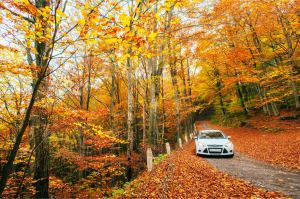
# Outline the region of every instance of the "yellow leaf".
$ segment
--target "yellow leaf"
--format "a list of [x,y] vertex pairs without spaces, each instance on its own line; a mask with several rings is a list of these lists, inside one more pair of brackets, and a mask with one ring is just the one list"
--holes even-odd
[[157,35],[158,34],[153,32],[151,33],[150,33],[149,37],[148,35],[149,41],[154,41],[156,39]]

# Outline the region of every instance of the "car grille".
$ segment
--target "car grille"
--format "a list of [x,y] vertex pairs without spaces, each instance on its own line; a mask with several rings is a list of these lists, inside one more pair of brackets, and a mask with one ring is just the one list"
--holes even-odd
[[211,145],[206,145],[209,147],[222,147],[224,145],[220,145],[215,144]]
[[209,149],[209,153],[214,154],[221,154],[222,152],[222,148],[209,148],[208,151]]

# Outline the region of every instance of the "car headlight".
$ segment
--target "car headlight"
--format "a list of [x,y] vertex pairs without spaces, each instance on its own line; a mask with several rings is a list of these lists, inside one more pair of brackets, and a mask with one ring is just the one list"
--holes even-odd
[[201,142],[199,144],[200,147],[205,148],[206,146],[206,144]]
[[230,148],[234,147],[232,146],[234,145],[230,142],[229,142],[225,144],[225,147]]

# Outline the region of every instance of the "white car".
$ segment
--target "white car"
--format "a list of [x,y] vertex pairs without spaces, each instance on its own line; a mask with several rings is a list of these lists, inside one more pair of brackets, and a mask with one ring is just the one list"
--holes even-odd
[[222,156],[233,157],[234,155],[234,148],[233,144],[230,140],[231,138],[230,136],[226,136],[222,131],[218,130],[201,130],[195,138],[196,151],[196,155],[205,155]]

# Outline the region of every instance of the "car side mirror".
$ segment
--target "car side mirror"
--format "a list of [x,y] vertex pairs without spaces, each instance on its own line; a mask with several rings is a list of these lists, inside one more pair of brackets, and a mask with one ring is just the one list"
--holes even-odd
[[231,139],[231,136],[226,137],[229,139]]

